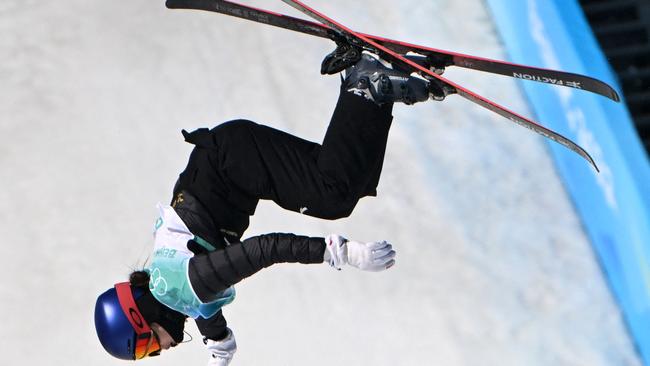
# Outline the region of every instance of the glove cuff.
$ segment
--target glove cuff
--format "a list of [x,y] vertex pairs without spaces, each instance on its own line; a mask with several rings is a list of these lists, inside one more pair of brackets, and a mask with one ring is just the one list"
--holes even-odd
[[330,258],[325,258],[328,262],[330,266],[338,270],[341,270],[342,266],[347,263],[347,244],[348,240],[339,235],[335,234],[331,234],[325,238],[326,247]]
[[227,336],[223,339],[219,341],[215,341],[210,339],[204,339],[204,342],[211,355],[210,361],[208,363],[209,366],[225,366],[229,364],[237,350],[237,346],[233,332],[227,327],[228,332]]

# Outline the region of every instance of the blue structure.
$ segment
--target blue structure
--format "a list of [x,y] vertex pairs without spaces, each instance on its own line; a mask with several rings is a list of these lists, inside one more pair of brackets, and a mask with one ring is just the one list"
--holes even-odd
[[[602,172],[598,174],[580,157],[556,143],[549,142],[549,146],[559,172],[579,214],[623,315],[644,364],[650,366],[650,164],[625,106],[589,92],[523,81],[522,86],[538,121],[575,141],[591,154]],[[598,78],[616,87],[617,82],[576,0],[487,0],[512,62],[584,74]]]

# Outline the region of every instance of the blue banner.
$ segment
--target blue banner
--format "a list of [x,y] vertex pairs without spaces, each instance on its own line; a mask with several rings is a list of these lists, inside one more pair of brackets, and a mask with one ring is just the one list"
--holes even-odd
[[[625,105],[588,92],[524,81],[522,85],[538,121],[575,141],[591,154],[601,170],[598,174],[581,157],[551,141],[549,146],[559,172],[579,214],[613,292],[619,304],[629,330],[645,365],[650,364],[650,164]],[[600,79],[621,90],[576,0],[487,0],[512,62],[525,64],[583,74]]]

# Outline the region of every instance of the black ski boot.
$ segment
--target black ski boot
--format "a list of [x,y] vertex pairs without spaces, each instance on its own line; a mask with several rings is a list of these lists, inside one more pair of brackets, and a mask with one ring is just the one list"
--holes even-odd
[[439,100],[437,94],[442,93],[444,99],[444,94],[437,84],[431,85],[428,81],[418,77],[411,76],[406,72],[393,69],[384,65],[381,61],[367,53],[363,53],[360,60],[353,66],[349,67],[346,71],[346,76],[343,82],[343,87],[348,91],[364,97],[380,105],[385,103],[400,102],[410,105],[418,102],[422,102],[428,100],[431,92],[435,99]]
[[321,67],[321,74],[325,75],[326,74],[332,75],[340,72],[357,63],[361,59],[362,49],[358,47],[350,45],[343,37],[332,34],[332,39],[334,39],[337,45],[336,49],[326,56],[322,62]]

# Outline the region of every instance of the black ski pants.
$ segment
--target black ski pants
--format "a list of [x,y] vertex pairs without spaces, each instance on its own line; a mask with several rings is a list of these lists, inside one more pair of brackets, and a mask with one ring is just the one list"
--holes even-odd
[[375,195],[383,163],[388,135],[392,119],[392,103],[381,106],[351,93],[342,90],[322,144],[313,143],[284,132],[248,121],[240,120],[225,123],[213,129],[221,152],[221,165],[231,183],[248,196],[263,199],[271,199],[283,208],[326,219],[335,219],[349,216],[360,198],[364,196]]

